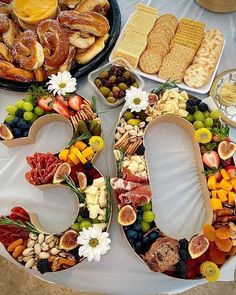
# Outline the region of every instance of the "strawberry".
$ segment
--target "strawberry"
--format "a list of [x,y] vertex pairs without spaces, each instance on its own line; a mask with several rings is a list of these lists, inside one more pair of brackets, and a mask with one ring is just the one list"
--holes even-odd
[[225,167],[232,165],[233,159],[232,157],[226,160],[221,160],[221,165],[222,163],[223,168],[227,168]]
[[51,96],[48,96],[44,97],[39,97],[37,100],[37,105],[43,109],[48,112],[52,111],[52,107],[50,106],[53,101],[53,97]]
[[207,152],[203,154],[202,159],[203,159],[203,163],[210,168],[216,167],[214,168],[218,169],[220,164],[220,159],[218,153],[215,151],[210,151],[212,152],[208,153]]
[[62,95],[57,95],[56,98],[57,99],[61,101],[62,103],[63,101],[63,103],[67,108],[68,106],[68,101],[66,100],[65,99]]
[[62,101],[61,101],[57,99],[56,98],[54,103],[53,103],[52,107],[56,112],[65,117],[68,118],[70,117],[69,111]]
[[186,277],[187,279],[191,279],[195,278],[196,274],[196,271],[193,269],[187,269],[186,272]]
[[222,176],[220,172],[218,170],[214,175],[216,179],[217,182],[220,182],[222,178]]
[[68,103],[69,107],[76,111],[79,111],[81,109],[81,105],[83,102],[83,98],[81,96],[77,95],[74,95],[70,97],[68,101]]
[[235,179],[236,177],[236,167],[234,166],[228,166],[225,168],[231,179]]

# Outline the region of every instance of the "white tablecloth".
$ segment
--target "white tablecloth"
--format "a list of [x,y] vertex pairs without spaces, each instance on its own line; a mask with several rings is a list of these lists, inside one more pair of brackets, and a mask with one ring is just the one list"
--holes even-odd
[[[114,204],[113,220],[110,229],[112,244],[110,252],[104,256],[99,264],[95,262],[90,263],[85,262],[63,272],[46,274],[41,277],[52,282],[59,283],[78,290],[99,292],[109,294],[127,294],[132,295],[162,293],[176,293],[206,282],[203,280],[180,280],[168,277],[162,274],[150,272],[147,267],[132,251],[124,238],[117,221],[116,201]],[[7,214],[12,206],[19,204],[24,206],[28,209],[36,211],[44,224],[48,224],[52,229],[65,227],[70,224],[73,213],[73,200],[69,191],[65,189],[55,189],[42,192],[29,185],[24,178],[24,173],[29,169],[24,157],[37,151],[44,152],[50,151],[55,152],[61,149],[68,141],[68,127],[60,123],[47,125],[40,131],[35,144],[9,149],[0,144],[0,214]],[[223,32],[226,40],[226,45],[219,68],[218,73],[231,68],[236,68],[235,50],[236,46],[236,14],[217,14],[209,12],[199,7],[194,1],[184,0],[154,0],[141,2],[158,8],[160,14],[169,12],[174,14],[179,18],[184,16],[204,21],[209,28],[217,27]],[[112,141],[114,129],[121,107],[119,107],[102,114],[103,133],[106,141],[106,147],[95,166],[105,174],[114,175],[114,161],[112,151]],[[188,209],[191,207],[183,205],[185,209],[181,212],[174,203],[162,202],[159,205],[168,211],[168,216],[176,216],[170,220],[168,230],[182,235],[183,219],[190,224],[190,235],[199,230],[199,226],[204,222],[204,215],[200,214],[198,220],[198,214],[190,215]],[[7,105],[12,104],[18,99],[24,97],[22,93],[11,92],[0,89],[0,122],[4,120],[6,113],[5,109]],[[133,0],[118,0],[122,15],[122,26],[139,1]],[[83,96],[89,98],[94,94],[85,77],[78,81],[79,93]],[[221,280],[227,280],[234,279],[232,275],[234,266],[232,262],[225,265],[222,271]],[[146,80],[145,88],[150,90],[158,84]],[[236,140],[236,129],[231,129],[232,138]],[[107,110],[106,106],[99,103],[99,110]],[[1,254],[10,258],[0,245]],[[201,99],[206,96],[195,95]],[[160,220],[161,210],[158,212]],[[154,197],[155,207],[157,202]],[[178,224],[178,215],[180,220]]]

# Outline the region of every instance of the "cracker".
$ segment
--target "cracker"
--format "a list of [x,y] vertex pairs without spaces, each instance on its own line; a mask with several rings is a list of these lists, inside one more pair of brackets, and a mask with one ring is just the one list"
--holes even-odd
[[161,66],[162,61],[163,57],[164,56],[157,52],[156,51],[156,50],[152,48],[149,48],[143,52],[140,58],[139,62],[139,66],[142,72],[149,74],[154,74],[158,72]]
[[193,88],[197,88],[201,87],[206,84],[209,79],[211,74],[210,73],[209,69],[203,65],[191,65],[187,70],[184,77],[184,81],[188,86]]

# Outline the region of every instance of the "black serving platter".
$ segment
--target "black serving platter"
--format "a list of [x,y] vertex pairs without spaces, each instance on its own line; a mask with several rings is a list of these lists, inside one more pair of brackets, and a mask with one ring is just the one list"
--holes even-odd
[[[121,24],[121,15],[119,6],[116,0],[109,0],[111,7],[107,17],[109,21],[110,27],[109,37],[107,41],[104,49],[93,59],[89,63],[84,65],[80,65],[76,64],[76,66],[71,70],[71,74],[78,79],[87,74],[97,67],[108,55],[114,46],[118,38],[120,32]],[[32,85],[45,85],[46,81],[42,83],[33,82],[31,83],[26,83],[18,82],[2,79],[0,79],[0,88],[13,91],[17,91],[21,92],[25,91]]]

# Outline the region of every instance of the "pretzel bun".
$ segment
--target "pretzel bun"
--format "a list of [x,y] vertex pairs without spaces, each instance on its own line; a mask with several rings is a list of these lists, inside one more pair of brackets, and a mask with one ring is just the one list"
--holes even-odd
[[85,64],[89,62],[91,60],[99,53],[104,49],[105,45],[105,41],[108,39],[109,35],[110,34],[105,34],[105,35],[99,38],[95,41],[93,45],[86,50],[77,50],[75,58],[79,64]]
[[11,80],[19,82],[23,82],[27,83],[35,81],[34,80],[34,73],[31,71],[15,67],[14,65],[9,62],[5,61],[0,61],[0,78]]
[[27,70],[35,70],[39,68],[43,65],[44,59],[44,55],[43,48],[39,42],[38,41],[37,33],[30,30],[28,30],[23,32],[15,39],[14,45],[12,49],[12,52],[14,59],[19,66]]
[[108,0],[82,0],[76,5],[75,9],[76,11],[81,13],[85,12],[92,11],[99,13],[103,15],[106,15],[110,7],[110,4]]
[[64,29],[60,26],[59,22],[55,20],[50,19],[41,22],[38,26],[37,31],[40,42],[43,47],[44,51],[45,61],[45,65],[48,67],[56,68],[63,64],[67,58],[69,53],[69,39],[67,34]]
[[89,35],[85,37],[79,32],[71,32],[73,33],[69,36],[69,40],[70,44],[74,46],[75,47],[82,49],[86,49],[90,47],[95,41],[95,36]]
[[79,13],[73,10],[69,11],[64,11],[59,14],[58,19],[61,24],[62,25],[73,30],[80,31],[84,33],[92,34],[92,35],[100,37],[108,33],[110,26],[109,28],[109,23],[107,19],[103,16],[95,12],[91,12]]

